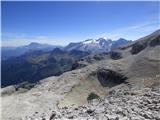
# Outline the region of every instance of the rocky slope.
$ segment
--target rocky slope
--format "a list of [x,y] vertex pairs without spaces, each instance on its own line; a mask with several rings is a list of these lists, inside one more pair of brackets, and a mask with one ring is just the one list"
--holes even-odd
[[50,110],[50,114],[49,115],[45,113],[41,115],[40,116],[38,112],[30,116],[26,116],[25,119],[29,119],[56,120],[77,119],[76,120],[115,120],[150,120],[159,120],[160,118],[160,91],[156,90],[154,90],[154,91],[149,88],[144,88],[146,89],[131,91],[133,90],[127,91],[129,90],[118,90],[110,91],[110,93],[105,99],[101,100],[94,99],[86,106],[79,106],[77,107],[75,106],[59,108],[55,110]]
[[[140,39],[131,44],[121,47],[113,51],[115,54],[107,54],[104,59],[95,61],[91,63],[86,62],[86,67],[63,73],[62,75],[55,77],[50,77],[40,81],[35,87],[28,91],[18,90],[18,91],[12,89],[9,96],[8,94],[6,88],[2,89],[2,118],[5,120],[31,119],[31,118],[36,120],[36,118],[40,119],[47,120],[51,118],[55,119],[107,119],[111,120],[126,119],[126,120],[131,119],[140,120],[147,119],[151,119],[159,120],[159,102],[160,74],[160,58],[159,54],[160,48],[160,30],[148,36]],[[88,98],[91,93],[96,93],[102,101],[96,105],[88,104]],[[157,91],[150,91],[144,92],[146,87]],[[116,92],[119,88],[122,92]],[[140,46],[145,46],[142,50]],[[75,106],[70,108],[73,104]],[[76,107],[78,106],[85,106],[83,107]],[[115,96],[113,94],[115,90]],[[122,57],[117,57],[119,55]],[[148,99],[150,103],[147,101]],[[124,91],[127,90],[128,92]]]

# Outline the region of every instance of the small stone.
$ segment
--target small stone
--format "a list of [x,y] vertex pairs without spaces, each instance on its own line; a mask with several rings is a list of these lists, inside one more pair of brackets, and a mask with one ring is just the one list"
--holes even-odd
[[73,116],[69,116],[68,119],[73,119],[74,117]]
[[35,112],[35,114],[38,114],[38,112]]
[[87,112],[88,114],[92,114],[94,111],[90,109],[88,109]]
[[55,113],[51,113],[53,114],[51,115],[49,120],[53,120],[56,115]]

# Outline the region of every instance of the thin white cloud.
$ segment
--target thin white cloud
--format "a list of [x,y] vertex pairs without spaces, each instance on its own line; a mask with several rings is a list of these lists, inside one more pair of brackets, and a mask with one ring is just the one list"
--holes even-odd
[[46,36],[36,36],[36,39],[44,40],[49,38]]
[[110,38],[115,40],[121,38],[121,37],[132,40],[135,40],[146,35],[151,33],[160,28],[160,26],[158,26],[158,22],[145,22],[140,24],[134,25],[130,25],[132,26],[117,29],[110,32],[105,33],[98,35],[101,36],[106,36]]
[[19,34],[10,32],[4,32],[2,33],[1,34],[2,38],[23,38],[27,36],[23,33]]
[[158,25],[157,22],[145,22],[147,23],[142,23],[140,24],[127,27],[120,29],[118,30],[124,32],[130,30],[136,30],[140,28],[144,28],[150,26],[155,26],[156,25],[157,26]]

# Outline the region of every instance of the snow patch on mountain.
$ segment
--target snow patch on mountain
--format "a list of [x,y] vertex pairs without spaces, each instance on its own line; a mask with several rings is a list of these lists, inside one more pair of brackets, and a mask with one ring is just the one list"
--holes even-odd
[[77,50],[91,52],[93,53],[94,52],[98,53],[103,52],[110,52],[112,48],[115,48],[121,45],[127,44],[130,41],[120,38],[120,39],[116,41],[112,41],[112,40],[106,37],[100,37],[102,38],[92,39],[88,39],[84,41],[76,43],[71,43],[67,46],[66,47],[65,49],[69,51],[72,50],[76,49]]

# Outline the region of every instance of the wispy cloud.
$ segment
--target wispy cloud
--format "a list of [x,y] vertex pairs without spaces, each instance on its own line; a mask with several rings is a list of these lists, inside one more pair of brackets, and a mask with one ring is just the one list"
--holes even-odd
[[118,30],[123,31],[125,31],[123,32],[130,30],[137,30],[143,28],[145,28],[149,26],[149,27],[152,26],[153,27],[154,26],[158,26],[157,22],[145,22],[147,23],[142,23],[140,24],[127,27],[120,29]]
[[109,37],[113,39],[117,39],[121,37],[128,39],[135,40],[146,35],[151,33],[158,29],[160,29],[160,27],[158,21],[153,21],[155,22],[145,22],[140,24],[132,25],[130,26],[117,29],[110,32],[104,33],[99,36],[103,36],[107,35],[107,37]]
[[5,38],[9,39],[14,38],[23,38],[27,36],[23,33],[19,34],[11,32],[2,32],[1,35],[2,39]]
[[[110,31],[100,34],[97,35],[93,34],[95,36],[90,36],[92,38],[95,37],[105,37],[110,38],[114,40],[116,40],[120,38],[123,38],[131,40],[135,40],[147,35],[151,33],[160,28],[158,21],[153,21],[151,22],[144,22],[140,24],[137,24],[121,28],[119,28],[115,30]],[[56,45],[67,45],[69,41],[70,42],[75,42],[70,40],[72,39],[70,38],[56,38],[52,36],[42,35],[33,36],[24,34],[25,33],[20,34],[14,33],[2,33],[1,37],[2,39],[2,46],[17,46],[24,45],[28,44],[32,42],[45,43]],[[86,40],[89,37],[88,35],[87,37],[86,35]],[[80,40],[83,41],[84,39]]]

